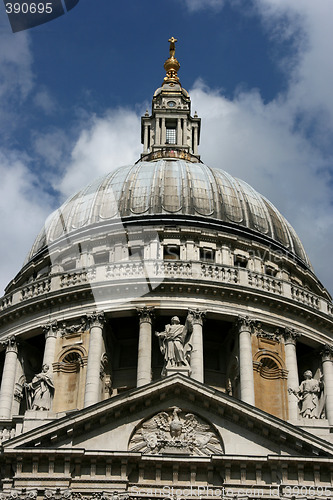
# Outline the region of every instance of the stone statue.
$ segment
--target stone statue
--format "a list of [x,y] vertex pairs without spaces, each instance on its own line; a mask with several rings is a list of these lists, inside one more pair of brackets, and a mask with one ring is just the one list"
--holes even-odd
[[162,376],[165,376],[168,368],[179,367],[189,367],[189,358],[192,347],[190,343],[190,339],[193,329],[191,316],[188,315],[184,326],[181,324],[179,318],[175,316],[171,318],[171,324],[166,324],[164,332],[155,332],[155,334],[158,338],[161,352],[164,357],[164,366],[162,372]]
[[42,372],[34,376],[34,377],[31,383],[24,385],[28,390],[30,394],[30,408],[33,410],[41,410],[45,411],[50,410],[51,406],[51,402],[53,397],[54,391],[54,387],[53,382],[51,376],[49,372],[49,366],[45,363],[42,368]]
[[299,399],[300,405],[300,413],[303,418],[310,418],[315,419],[319,418],[318,412],[319,410],[319,397],[321,389],[318,381],[312,378],[313,376],[311,370],[304,371],[304,379],[301,383],[298,389],[297,394]]

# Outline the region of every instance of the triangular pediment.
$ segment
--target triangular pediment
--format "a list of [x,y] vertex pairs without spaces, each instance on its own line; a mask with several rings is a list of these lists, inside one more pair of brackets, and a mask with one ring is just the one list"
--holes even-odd
[[[320,438],[245,403],[187,377],[177,374],[154,383],[141,387],[68,415],[22,434],[4,443],[4,451],[23,448],[46,449],[69,449],[92,450],[120,453],[155,453],[172,452],[168,446],[144,446],[143,438],[147,441],[147,436],[156,441],[157,425],[161,427],[171,441],[176,439],[169,428],[165,428],[165,422],[173,418],[178,414],[184,428],[189,429],[187,436],[189,440],[195,435],[198,442],[202,443],[204,434],[212,436],[203,449],[203,454],[212,454],[266,456],[271,454],[295,456],[331,456],[333,452],[333,445]],[[191,453],[184,447],[184,453]]]

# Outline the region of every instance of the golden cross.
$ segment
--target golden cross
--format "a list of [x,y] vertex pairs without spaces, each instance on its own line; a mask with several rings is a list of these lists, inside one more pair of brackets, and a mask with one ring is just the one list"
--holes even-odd
[[177,38],[176,40],[173,36],[168,40],[170,43],[170,57],[174,57],[175,55],[175,43],[177,42]]

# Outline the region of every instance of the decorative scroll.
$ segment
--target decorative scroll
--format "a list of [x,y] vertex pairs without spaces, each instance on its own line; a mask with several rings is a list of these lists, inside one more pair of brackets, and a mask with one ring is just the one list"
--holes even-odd
[[223,450],[221,440],[214,429],[194,414],[186,412],[177,407],[172,407],[165,411],[161,412],[142,424],[132,437],[129,444],[130,451],[139,452],[146,454],[183,454],[204,456],[203,455],[223,454]]

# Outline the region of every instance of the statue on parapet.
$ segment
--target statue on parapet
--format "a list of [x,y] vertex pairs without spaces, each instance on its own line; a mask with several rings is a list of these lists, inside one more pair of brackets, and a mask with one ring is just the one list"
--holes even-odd
[[178,316],[171,317],[171,324],[165,325],[165,330],[162,332],[155,332],[155,334],[158,338],[161,353],[164,357],[164,366],[162,372],[162,376],[166,376],[168,368],[186,367],[190,368],[190,355],[192,348],[190,343],[193,327],[191,315],[188,314],[184,325],[181,324]]

